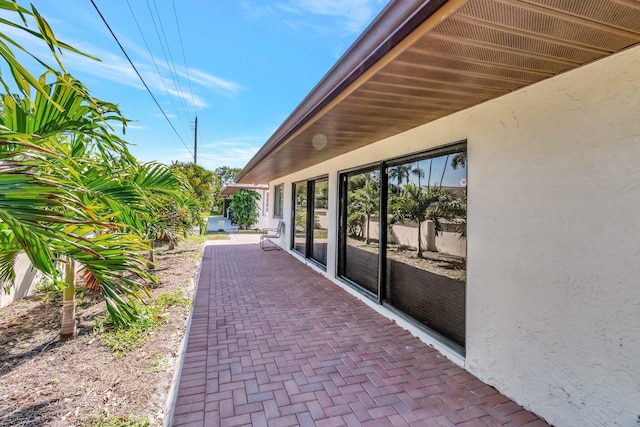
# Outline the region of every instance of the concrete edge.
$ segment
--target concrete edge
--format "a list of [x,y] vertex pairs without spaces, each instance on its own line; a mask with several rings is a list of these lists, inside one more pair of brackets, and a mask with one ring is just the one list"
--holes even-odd
[[187,346],[190,331],[190,327],[192,323],[194,309],[202,267],[202,261],[204,258],[204,252],[210,241],[206,241],[202,246],[202,254],[198,269],[198,273],[195,279],[194,287],[194,291],[192,299],[192,303],[187,321],[185,332],[182,343],[179,347],[179,351],[174,362],[174,373],[165,403],[165,417],[163,421],[163,427],[171,427],[173,420],[175,406],[177,399],[177,385],[180,379],[183,366],[183,361]]

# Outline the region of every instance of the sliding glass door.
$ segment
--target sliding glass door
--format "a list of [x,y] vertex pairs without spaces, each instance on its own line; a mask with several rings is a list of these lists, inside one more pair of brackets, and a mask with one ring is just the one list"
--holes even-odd
[[301,181],[303,182],[293,183],[293,192],[292,192],[294,199],[293,207],[294,205],[293,216],[294,231],[292,234],[292,249],[306,256],[307,230],[307,181]]
[[326,268],[327,256],[327,239],[328,227],[327,220],[328,198],[328,179],[325,177],[312,180],[293,183],[294,205],[293,215],[294,231],[292,235],[292,249],[305,257]]
[[380,226],[379,216],[380,204],[380,174],[379,169],[369,169],[362,171],[342,174],[340,178],[341,190],[341,202],[339,256],[338,273],[341,277],[363,288],[370,293],[378,295],[379,232]]
[[311,181],[308,189],[313,195],[313,204],[311,207],[309,216],[311,221],[310,227],[312,228],[309,257],[321,265],[326,266],[327,260],[327,246],[328,224],[327,209],[328,211],[328,178],[324,178]]
[[390,164],[387,169],[387,186],[389,190],[386,199],[388,218],[386,246],[386,284],[384,301],[463,347],[465,340],[466,252],[466,152],[459,151]]
[[382,302],[391,306],[462,347],[465,343],[466,253],[466,233],[467,167],[466,144],[462,143],[442,149],[410,157],[383,162],[376,167],[340,174],[340,217],[338,261],[338,273],[341,278]]

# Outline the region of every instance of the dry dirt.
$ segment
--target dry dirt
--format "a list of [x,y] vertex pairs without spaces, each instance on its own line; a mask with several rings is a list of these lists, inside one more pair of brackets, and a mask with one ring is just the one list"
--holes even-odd
[[[423,250],[422,258],[417,258],[415,249],[401,246],[396,244],[389,244],[387,247],[387,257],[394,260],[443,276],[464,282],[466,281],[466,260],[462,257]],[[378,246],[376,241],[368,244],[361,240],[349,238],[347,244],[374,253],[378,254]]]
[[[61,318],[61,299],[51,292],[36,292],[35,294],[0,310],[0,426],[76,426],[93,425],[97,417],[131,417],[147,419],[151,422],[139,425],[162,425],[165,416],[168,393],[174,373],[174,366],[184,335],[190,308],[183,305],[170,306],[162,317],[166,321],[152,329],[143,346],[133,350],[123,357],[115,358],[111,350],[102,343],[93,328],[96,320],[105,316],[104,304],[97,295],[88,295],[79,299],[77,308],[78,336],[74,341],[61,342],[58,337]],[[182,289],[184,295],[191,300],[203,243],[183,242],[172,252],[162,248],[156,251],[156,275],[161,282],[150,290],[153,296]]]

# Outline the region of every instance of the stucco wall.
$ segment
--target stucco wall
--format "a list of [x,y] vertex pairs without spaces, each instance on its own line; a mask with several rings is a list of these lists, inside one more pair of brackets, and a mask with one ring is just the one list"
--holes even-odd
[[467,367],[557,425],[635,425],[640,411],[640,262],[636,256],[640,247],[640,71],[640,49],[636,48],[490,103],[470,115],[469,181],[473,183],[469,202],[468,329]]
[[272,208],[270,205],[269,209],[265,209],[265,203],[272,203],[270,199],[268,201],[266,195],[268,190],[257,189],[259,190],[253,190],[259,192],[260,198],[258,201],[258,216],[257,223],[253,226],[259,229],[270,228],[270,220],[272,213]]
[[[330,179],[329,206],[329,261],[326,276],[335,278],[336,226],[338,171],[466,139],[468,143],[467,310],[466,369],[557,426],[634,426],[640,411],[640,237],[640,48],[633,49],[382,141],[272,182],[285,184],[285,222],[290,218],[291,182],[327,174]],[[281,244],[288,249],[288,227]]]
[[10,292],[5,294],[4,287],[8,284],[0,281],[0,308],[4,307],[31,294],[32,291],[36,283],[41,279],[42,275],[33,268],[26,254],[21,252],[17,257],[14,267],[16,275],[14,284],[10,286]]
[[[425,250],[432,250],[428,244],[430,229],[434,238],[432,244],[434,249],[441,253],[446,254],[464,257],[466,256],[466,238],[455,232],[443,231],[435,236],[435,230],[431,224],[431,221],[425,221],[421,228],[421,247]],[[417,228],[415,222],[411,225],[393,224],[391,227],[391,232],[388,237],[388,242],[408,246],[413,248],[417,248]],[[371,223],[370,231],[370,235],[376,239],[378,236],[378,223]]]

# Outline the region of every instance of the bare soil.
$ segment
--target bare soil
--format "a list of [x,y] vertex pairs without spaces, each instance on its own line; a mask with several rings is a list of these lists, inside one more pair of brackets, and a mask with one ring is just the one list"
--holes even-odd
[[[466,279],[466,261],[463,257],[423,250],[422,254],[422,258],[417,257],[415,248],[411,248],[395,244],[389,244],[387,247],[387,257],[394,260],[443,276],[464,282]],[[378,242],[373,242],[367,245],[363,240],[348,238],[348,244],[370,252],[378,253]]]
[[[148,419],[151,425],[162,425],[166,414],[166,403],[174,371],[176,358],[183,340],[190,308],[178,305],[169,307],[163,317],[166,321],[153,328],[142,347],[132,350],[125,357],[116,358],[110,349],[102,344],[94,328],[96,321],[105,316],[104,304],[99,296],[87,294],[79,299],[76,311],[78,322],[78,335],[75,340],[60,342],[59,335],[61,316],[61,298],[50,292],[39,292],[0,310],[0,426],[75,426],[94,425],[97,417],[131,417]],[[184,242],[171,252],[162,247],[156,251],[157,268],[155,273],[161,282],[150,290],[153,296],[182,289],[183,295],[191,300],[202,251],[202,243]]]

